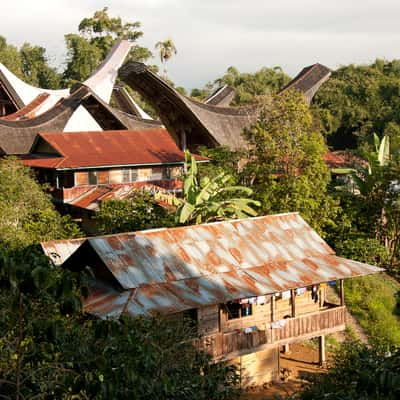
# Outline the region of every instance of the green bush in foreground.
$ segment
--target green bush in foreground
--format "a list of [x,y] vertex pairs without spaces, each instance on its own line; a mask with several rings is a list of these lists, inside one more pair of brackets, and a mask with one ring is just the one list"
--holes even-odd
[[319,399],[334,400],[377,400],[381,399],[390,400],[396,400],[400,398],[400,352],[398,348],[388,351],[378,346],[372,348],[357,342],[350,342],[342,345],[341,350],[337,352],[334,358],[332,368],[325,374],[318,375],[310,384],[305,387],[303,392],[292,397],[292,399],[311,400]]

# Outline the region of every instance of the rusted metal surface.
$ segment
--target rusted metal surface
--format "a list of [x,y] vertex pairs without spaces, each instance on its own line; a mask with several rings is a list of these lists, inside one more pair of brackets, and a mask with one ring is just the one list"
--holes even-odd
[[73,206],[90,210],[95,211],[99,210],[101,202],[108,200],[121,200],[128,199],[135,192],[139,190],[151,193],[169,193],[169,191],[178,191],[182,189],[182,181],[175,179],[177,180],[152,181],[149,183],[148,181],[140,182],[135,182],[128,184],[122,184],[98,186],[94,186],[91,190],[76,198],[68,204],[74,205]]
[[[168,314],[202,306],[222,303],[232,300],[274,293],[334,280],[377,273],[383,269],[334,256],[333,251],[297,213],[293,213],[168,229],[161,229],[91,238],[87,238],[87,245],[78,250],[72,260],[66,260],[63,266],[77,268],[89,265],[94,256],[100,258],[115,280],[112,284],[121,286],[123,293],[134,291],[136,295],[129,297],[124,312],[131,315],[151,315],[157,313]],[[91,306],[91,312],[105,317],[101,310]]]
[[45,242],[41,243],[41,246],[44,252],[51,260],[57,266],[62,264],[85,242],[86,238],[78,238],[80,239],[75,239],[61,240]]
[[[184,154],[176,144],[166,129],[158,128],[154,129],[131,131],[123,130],[119,131],[81,132],[70,132],[66,133],[56,132],[39,134],[39,140],[45,141],[59,153],[61,157],[39,157],[36,153],[30,159],[26,156],[22,163],[32,167],[64,169],[72,169],[90,167],[161,164],[184,163]],[[195,159],[206,161],[208,158],[195,155]]]

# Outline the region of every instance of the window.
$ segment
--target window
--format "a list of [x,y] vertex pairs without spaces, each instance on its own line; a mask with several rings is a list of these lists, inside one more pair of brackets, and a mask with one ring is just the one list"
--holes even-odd
[[134,182],[138,180],[138,169],[131,169],[131,182]]
[[109,175],[108,170],[101,170],[97,171],[97,176],[98,184],[108,184],[109,182]]
[[122,182],[125,183],[129,183],[130,181],[130,169],[123,169],[122,172]]
[[162,168],[152,168],[151,179],[152,180],[162,180],[163,176],[163,172]]
[[89,170],[88,173],[89,186],[90,185],[97,185],[97,171],[93,170]]
[[76,186],[85,185],[89,184],[88,183],[88,172],[86,171],[78,171],[76,172],[75,173],[75,178]]
[[163,169],[162,174],[163,174],[162,178],[165,179],[170,179],[171,177],[171,172],[170,168],[166,167],[164,168]]
[[243,304],[231,302],[226,304],[225,305],[225,310],[227,314],[227,318],[228,320],[240,318],[245,317],[252,315],[253,311],[252,308],[252,304]]

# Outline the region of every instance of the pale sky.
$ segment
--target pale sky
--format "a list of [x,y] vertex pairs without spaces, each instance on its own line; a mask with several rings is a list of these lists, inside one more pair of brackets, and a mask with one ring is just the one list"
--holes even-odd
[[[269,67],[280,65],[287,74],[294,76],[304,66],[319,62],[333,69],[343,64],[356,63],[370,63],[376,58],[392,59],[400,57],[400,0],[338,0],[331,2],[320,0],[122,0],[103,1],[89,0],[0,0],[0,35],[5,36],[9,43],[19,46],[25,41],[45,47],[54,64],[62,62],[65,51],[63,34],[77,32],[78,23],[84,18],[92,16],[95,10],[108,6],[110,16],[121,16],[124,22],[141,21],[144,35],[138,43],[154,50],[155,42],[171,38],[178,49],[178,54],[168,64],[169,76],[177,84],[187,88],[200,87],[222,75],[229,66],[235,66],[242,72],[253,72],[264,66]],[[159,64],[158,58],[151,62]]]

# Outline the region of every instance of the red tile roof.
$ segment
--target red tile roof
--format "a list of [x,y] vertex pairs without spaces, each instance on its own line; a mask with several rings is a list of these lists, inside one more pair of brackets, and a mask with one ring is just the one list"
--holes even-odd
[[[63,133],[59,132],[45,133],[39,133],[36,143],[41,139],[50,144],[61,156],[54,156],[33,154],[23,160],[24,165],[45,168],[69,169],[91,167],[130,165],[139,165],[173,163],[182,163],[184,159],[184,154],[176,144],[167,130],[161,128],[144,130],[128,131],[74,132]],[[209,160],[205,157],[196,156],[196,160]],[[31,151],[35,154],[35,143]]]

